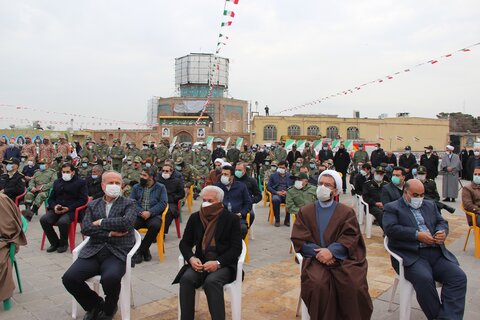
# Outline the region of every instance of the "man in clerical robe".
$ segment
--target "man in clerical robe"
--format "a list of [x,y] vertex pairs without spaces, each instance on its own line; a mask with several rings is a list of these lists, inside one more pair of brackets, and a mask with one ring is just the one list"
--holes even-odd
[[318,185],[316,193],[318,200],[301,208],[298,213],[292,232],[291,239],[297,252],[301,253],[304,257],[302,266],[301,279],[301,297],[307,307],[311,319],[370,319],[373,309],[372,302],[368,292],[366,249],[354,211],[351,207],[335,202],[334,198],[342,188],[342,180],[338,172],[331,170],[325,170],[319,177]]

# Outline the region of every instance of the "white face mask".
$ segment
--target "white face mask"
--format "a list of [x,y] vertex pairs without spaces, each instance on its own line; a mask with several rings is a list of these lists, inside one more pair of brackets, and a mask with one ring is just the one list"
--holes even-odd
[[27,162],[28,166],[32,167],[34,165],[33,161],[29,161]]
[[208,202],[202,202],[201,206],[204,207],[202,208],[208,207],[212,205],[212,203]]
[[478,157],[479,155],[480,157],[480,151],[474,151],[474,156]]
[[376,175],[374,175],[374,180],[378,182],[384,181],[383,180],[383,175],[374,174]]
[[422,181],[422,182],[426,180],[426,175],[424,174],[418,174],[417,177],[418,180]]
[[227,185],[231,184],[230,183],[230,178],[226,176],[223,176],[222,174],[221,180],[222,184]]
[[121,195],[122,192],[121,187],[120,185],[114,184],[107,184],[105,190],[105,194],[110,197],[115,198],[116,198]]
[[6,170],[9,172],[13,170],[13,165],[11,164],[7,164],[6,166]]
[[171,175],[168,173],[162,173],[162,178],[166,180],[169,179]]
[[317,187],[316,193],[318,200],[322,201],[323,202],[329,201],[331,199],[331,195],[332,191],[327,187],[323,185]]
[[62,179],[67,182],[71,180],[72,179],[72,175],[69,173],[63,173],[62,175]]
[[363,170],[360,171],[360,172],[362,176],[367,176],[367,172]]
[[424,198],[422,197],[415,197],[417,198],[412,197],[409,204],[413,209],[417,209],[421,207]]
[[294,184],[294,187],[300,190],[301,189],[303,188],[303,182],[300,180],[296,180]]
[[278,167],[277,172],[281,175],[285,174],[285,169],[283,168],[279,168]]

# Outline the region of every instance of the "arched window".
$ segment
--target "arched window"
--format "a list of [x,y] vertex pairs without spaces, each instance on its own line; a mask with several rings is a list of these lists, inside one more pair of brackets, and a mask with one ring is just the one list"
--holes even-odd
[[307,135],[309,135],[318,136],[320,132],[320,128],[318,126],[312,125],[314,126],[309,126],[307,129]]
[[276,141],[277,139],[277,131],[276,126],[272,125],[268,125],[264,126],[264,139],[262,140],[272,140]]
[[290,125],[288,128],[287,135],[290,136],[296,136],[300,135],[300,126],[296,125]]
[[350,140],[354,140],[359,139],[359,131],[357,127],[349,127],[347,130],[347,139]]
[[331,126],[327,128],[327,138],[332,139],[337,139],[338,135],[338,128],[335,126]]

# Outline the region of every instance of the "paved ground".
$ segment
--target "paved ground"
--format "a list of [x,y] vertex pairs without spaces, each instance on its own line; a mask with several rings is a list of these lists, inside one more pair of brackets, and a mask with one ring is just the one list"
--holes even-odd
[[[251,240],[250,247],[251,261],[245,265],[246,277],[244,284],[243,319],[295,319],[295,309],[299,291],[298,268],[289,252],[289,228],[285,227],[276,228],[266,223],[268,211],[261,202],[256,208],[257,218],[254,225],[255,240]],[[15,293],[13,308],[7,312],[0,310],[0,319],[70,319],[71,298],[61,284],[61,276],[71,263],[71,254],[48,253],[39,250],[42,232],[36,216],[28,228],[28,246],[22,247],[18,257],[24,290],[23,294]],[[170,285],[178,268],[178,241],[173,225],[166,239],[166,254],[164,262],[159,263],[156,248],[152,246],[153,261],[135,267],[132,274],[135,308],[132,312],[132,319],[176,319],[178,285]],[[371,295],[374,299],[374,313],[372,319],[398,319],[398,304],[393,304],[393,312],[388,312],[388,301],[390,297],[394,274],[389,264],[388,256],[383,248],[381,229],[374,227],[372,239],[367,239],[367,250],[369,265],[368,279]],[[478,319],[480,307],[476,302],[480,300],[480,279],[475,272],[480,265],[480,260],[473,258],[473,240],[471,236],[466,252],[462,252],[466,231],[464,214],[457,210],[456,215],[444,214],[450,223],[451,230],[449,248],[455,253],[468,276],[468,287],[465,319]],[[205,300],[202,295],[197,319],[209,319]],[[414,300],[415,308],[412,313],[412,319],[426,319]],[[353,199],[349,194],[341,197],[343,203],[352,204]],[[184,219],[183,228],[188,217],[186,207],[182,210]],[[198,208],[198,202],[194,202],[194,209]],[[77,234],[77,244],[82,240]],[[441,187],[441,181],[437,180],[437,184]],[[229,313],[229,302],[226,309]],[[399,301],[396,295],[395,302]],[[80,318],[84,315],[81,311]]]

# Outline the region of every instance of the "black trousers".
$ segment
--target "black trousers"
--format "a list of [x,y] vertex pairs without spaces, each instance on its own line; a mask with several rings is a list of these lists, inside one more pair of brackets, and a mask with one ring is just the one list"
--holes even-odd
[[161,226],[162,220],[160,216],[154,216],[145,220],[141,217],[137,217],[135,223],[134,228],[137,229],[143,228],[147,228],[148,230],[145,236],[142,241],[140,246],[138,250],[139,253],[144,253],[148,251],[151,245],[156,238],[160,230]]
[[212,320],[225,320],[225,312],[224,293],[223,286],[231,281],[231,271],[227,268],[221,268],[212,273],[200,272],[195,272],[192,268],[188,268],[180,280],[180,298],[181,320],[193,320],[195,317],[195,289],[203,286],[207,298],[208,306],[211,317]]
[[165,228],[165,234],[168,234],[169,228],[171,224],[174,219],[178,218],[179,214],[178,209],[178,203],[169,203],[169,209],[166,215]]
[[117,304],[121,288],[121,280],[126,270],[126,262],[121,260],[115,256],[105,247],[92,257],[87,259],[78,258],[65,273],[62,278],[63,283],[68,292],[77,300],[84,310],[90,311],[99,306],[103,300],[98,296],[96,292],[91,289],[85,281],[93,276],[100,275],[102,287],[105,294],[105,303],[103,307],[104,312],[108,315],[113,315],[115,309]]
[[379,225],[382,229],[383,231],[383,226],[382,222],[383,218],[383,210],[375,206],[371,206],[369,209],[370,214],[372,214],[375,218]]
[[[64,214],[59,215],[55,213],[51,210],[48,210],[45,215],[40,218],[40,223],[51,245],[54,246],[64,245],[68,244],[68,238],[69,228],[72,221],[71,220],[68,212]],[[58,226],[60,235],[60,239],[54,229],[54,225]]]
[[[410,266],[405,267],[405,278],[410,281],[415,289],[418,302],[423,311],[428,319],[443,319],[458,320],[463,319],[467,281],[466,275],[458,265],[446,259],[441,251],[439,247],[419,248],[419,259]],[[435,281],[442,282],[441,299],[440,301],[436,288]]]

